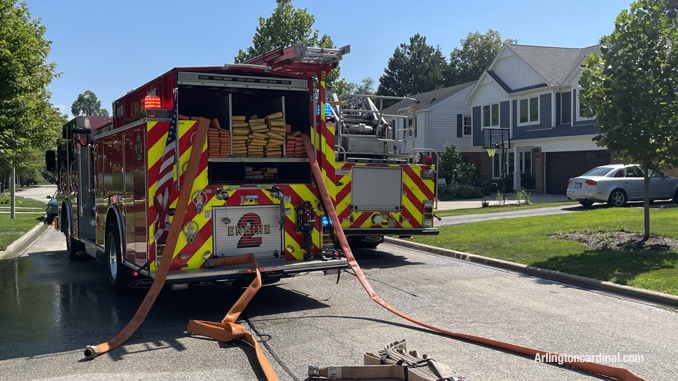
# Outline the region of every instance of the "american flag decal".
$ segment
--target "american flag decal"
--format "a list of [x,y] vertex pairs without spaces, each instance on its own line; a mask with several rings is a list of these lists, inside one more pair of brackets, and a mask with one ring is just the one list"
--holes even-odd
[[173,182],[173,176],[176,153],[178,122],[178,103],[175,95],[172,109],[166,144],[161,161],[157,186],[155,191],[154,204],[156,211],[156,223],[157,227],[154,234],[155,241],[159,243],[161,239],[166,239],[166,233],[170,230],[169,213],[171,186]]

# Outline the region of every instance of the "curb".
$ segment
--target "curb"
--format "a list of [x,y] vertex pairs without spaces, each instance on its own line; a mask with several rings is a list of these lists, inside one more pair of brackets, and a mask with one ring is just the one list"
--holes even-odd
[[504,269],[563,282],[611,292],[644,300],[663,304],[678,307],[678,296],[671,295],[632,287],[575,275],[568,274],[555,271],[477,255],[403,240],[389,237],[384,237],[384,242],[395,245],[432,253],[452,258]]
[[44,223],[45,222],[40,222],[34,227],[29,231],[10,244],[5,251],[0,251],[0,259],[11,259],[17,256],[19,256],[15,254],[19,253],[28,246],[33,243],[34,239],[52,226]]

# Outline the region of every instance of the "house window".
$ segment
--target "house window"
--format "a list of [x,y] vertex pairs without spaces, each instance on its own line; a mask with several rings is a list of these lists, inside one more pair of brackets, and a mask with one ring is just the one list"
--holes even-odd
[[494,104],[483,105],[483,122],[482,127],[499,127],[499,102]]
[[532,98],[519,99],[518,118],[518,125],[535,124],[539,124],[539,97],[532,97]]
[[465,115],[463,118],[463,135],[472,135],[472,117],[469,115]]
[[589,120],[594,118],[594,115],[592,115],[591,111],[588,107],[584,107],[581,103],[580,101],[581,95],[581,87],[576,90],[577,97],[576,104],[576,116],[577,121]]

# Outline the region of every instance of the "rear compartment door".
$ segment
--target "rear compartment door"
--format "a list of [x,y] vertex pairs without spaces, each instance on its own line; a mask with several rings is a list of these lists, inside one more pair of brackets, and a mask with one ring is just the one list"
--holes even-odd
[[276,253],[283,255],[281,221],[281,208],[277,205],[264,205],[260,206],[237,206],[217,207],[213,208],[214,240],[214,252],[216,257],[220,257],[253,253],[258,257],[273,258]]

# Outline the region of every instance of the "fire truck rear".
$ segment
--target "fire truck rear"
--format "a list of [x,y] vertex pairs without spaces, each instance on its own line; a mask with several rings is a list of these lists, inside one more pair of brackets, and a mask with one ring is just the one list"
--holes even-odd
[[[66,234],[70,258],[79,259],[86,253],[107,264],[110,283],[115,292],[124,293],[131,287],[151,284],[147,277],[154,277],[162,254],[174,256],[166,282],[178,285],[242,277],[253,271],[245,266],[224,266],[229,256],[254,252],[264,274],[271,277],[315,270],[335,273],[348,265],[336,249],[328,226],[323,224],[324,208],[313,182],[308,155],[301,136],[308,135],[317,143],[312,126],[317,123],[313,107],[313,76],[323,78],[350,49],[312,49],[303,45],[279,51],[280,63],[275,67],[248,64],[193,68],[175,68],[113,102],[113,119],[107,124],[84,124],[90,117],[78,117],[65,126],[58,151],[47,154],[48,167],[58,170],[59,180],[57,227]],[[175,209],[187,207],[180,235],[174,253],[164,253],[164,246]],[[186,179],[184,175],[193,149],[202,149],[196,179]],[[208,140],[203,147],[193,147],[193,141],[200,123],[209,123]],[[190,205],[176,205],[179,191],[188,181],[192,183]]]

